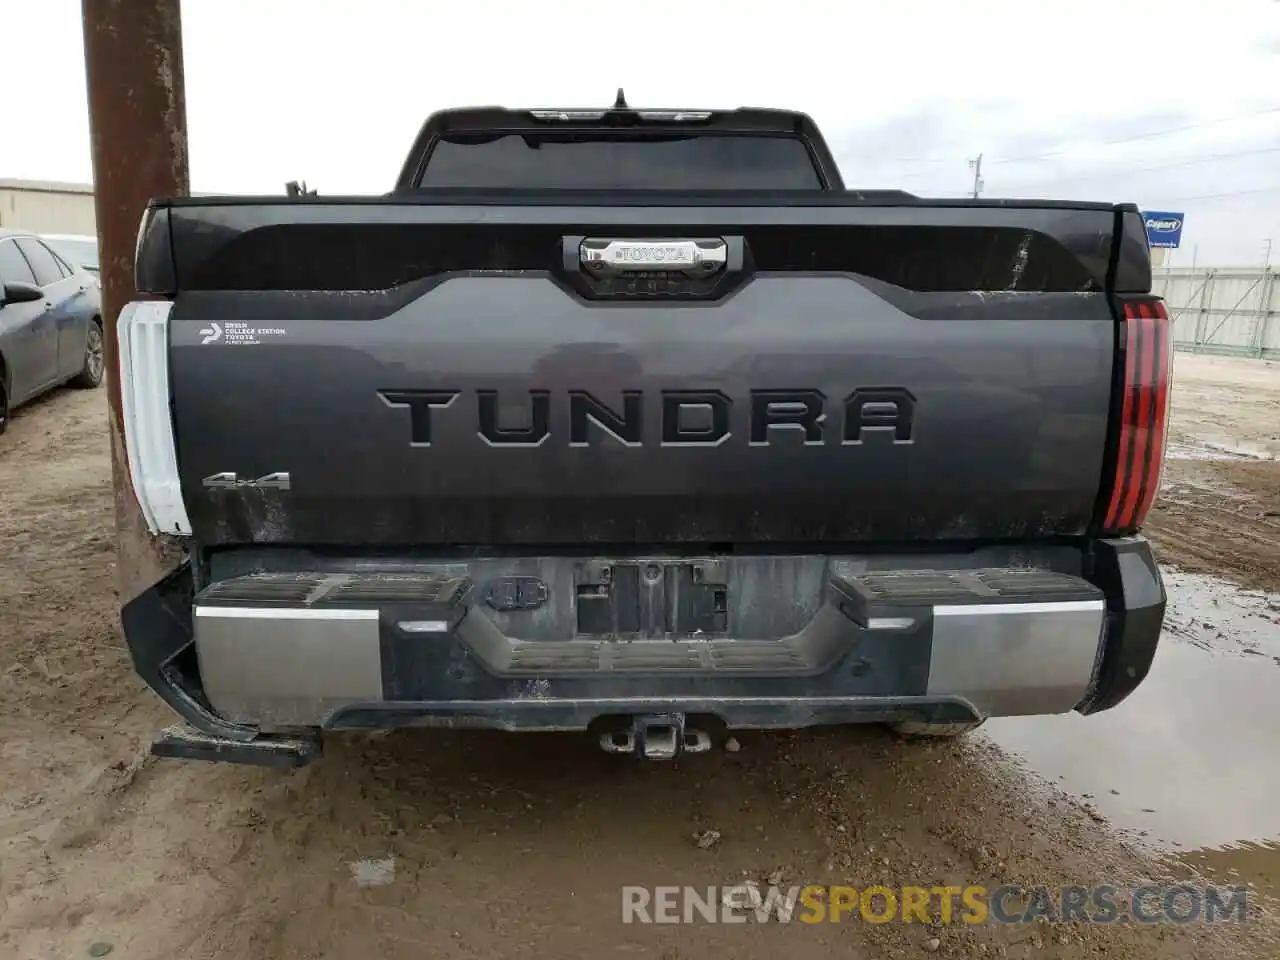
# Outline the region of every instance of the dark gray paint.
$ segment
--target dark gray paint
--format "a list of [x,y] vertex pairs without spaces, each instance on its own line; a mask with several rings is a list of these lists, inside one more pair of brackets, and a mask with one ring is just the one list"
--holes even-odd
[[[1114,326],[1104,294],[911,294],[868,286],[849,276],[758,276],[727,302],[671,309],[661,304],[614,308],[582,302],[543,276],[456,276],[382,319],[356,322],[256,321],[285,331],[255,345],[201,344],[201,328],[235,319],[227,293],[193,293],[178,297],[172,330],[174,411],[184,496],[200,543],[332,543],[337,544],[835,541],[1026,538],[1082,534],[1089,521],[1100,484],[1109,408]],[[836,403],[856,387],[905,387],[918,399],[911,443],[873,434],[859,446],[807,446],[781,430],[768,448],[747,444],[746,399],[750,389],[817,389]],[[664,448],[657,443],[659,390],[716,388],[735,402],[731,439],[716,448]],[[644,390],[647,417],[645,445],[630,449],[603,435],[588,449],[569,446],[567,391],[586,390],[620,410],[622,389]],[[531,388],[551,391],[551,436],[537,449],[492,449],[477,434],[476,390],[497,390],[504,404],[525,400]],[[411,447],[409,414],[380,400],[379,390],[442,389],[461,391],[451,408],[437,412],[432,446]],[[285,470],[293,483],[290,491],[208,491],[200,480],[226,470],[250,477]]]

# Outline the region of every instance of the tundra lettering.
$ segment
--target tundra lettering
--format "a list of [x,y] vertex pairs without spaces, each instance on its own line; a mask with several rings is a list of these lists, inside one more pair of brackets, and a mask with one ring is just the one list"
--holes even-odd
[[642,423],[643,419],[642,392],[633,390],[623,391],[623,412],[621,416],[586,391],[570,390],[570,446],[588,446],[588,421],[592,421],[626,446],[640,446],[642,442]]
[[491,446],[514,445],[537,447],[541,445],[549,436],[549,393],[541,390],[529,390],[530,411],[528,425],[523,427],[501,427],[498,422],[498,392],[493,390],[477,390],[479,431],[482,439]]
[[[825,429],[827,397],[817,389],[775,390],[750,390],[748,424],[750,446],[771,446],[775,430],[802,434],[802,444],[819,446],[833,441]],[[732,436],[733,400],[719,390],[661,390],[661,446],[719,446]],[[530,390],[525,401],[507,404],[505,410],[497,390],[475,390],[478,434],[487,446],[539,447],[551,436],[551,393],[545,390]],[[911,444],[916,398],[902,387],[856,388],[843,401],[843,422],[838,441],[844,445],[860,445],[868,431],[892,433],[892,444]],[[584,447],[593,444],[591,425],[624,447],[640,447],[645,444],[643,390],[623,390],[621,412],[585,390],[568,390],[569,446]],[[389,407],[407,407],[410,415],[410,441],[413,446],[432,445],[432,411],[450,407],[460,391],[434,390],[382,390],[378,394]],[[511,406],[523,406],[523,416],[512,413]]]
[[893,443],[900,444],[912,442],[912,429],[914,420],[915,398],[906,388],[889,387],[885,388],[860,388],[853,391],[845,401],[845,414],[843,444],[861,444],[863,430],[893,431]]
[[[662,446],[688,445],[699,446],[716,446],[728,439],[730,432],[729,424],[732,401],[721,392],[714,390],[671,390],[662,392]],[[695,419],[693,411],[705,411],[710,415],[705,423],[699,422],[702,418]]]
[[432,441],[431,426],[431,408],[448,408],[458,396],[458,391],[432,391],[412,390],[410,391],[380,391],[379,395],[386,404],[393,407],[405,406],[410,410],[411,446],[430,446]]
[[805,444],[820,444],[824,443],[823,430],[825,398],[819,390],[788,391],[784,390],[773,391],[759,390],[752,394],[750,439],[751,445],[767,445],[769,441],[769,428],[774,427],[791,427],[803,431]]

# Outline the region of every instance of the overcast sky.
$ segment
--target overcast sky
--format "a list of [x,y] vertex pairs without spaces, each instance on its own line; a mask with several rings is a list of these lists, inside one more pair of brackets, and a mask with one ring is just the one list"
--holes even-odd
[[[1029,196],[1135,202],[1147,209],[1186,212],[1184,244],[1171,263],[1232,263],[1261,263],[1266,237],[1277,241],[1272,263],[1280,263],[1280,2],[1276,0],[972,0],[963,4],[937,0],[821,0],[607,3],[536,0],[183,0],[185,67],[192,188],[197,191],[278,193],[295,177],[327,194],[387,191],[423,117],[436,108],[461,105],[604,106],[622,84],[633,107],[778,106],[812,113],[831,141],[849,186],[903,188],[922,195],[956,196],[971,188],[970,158],[983,153],[984,196]],[[82,181],[91,180],[79,0],[0,0],[0,78],[6,130],[0,138],[0,177]]]

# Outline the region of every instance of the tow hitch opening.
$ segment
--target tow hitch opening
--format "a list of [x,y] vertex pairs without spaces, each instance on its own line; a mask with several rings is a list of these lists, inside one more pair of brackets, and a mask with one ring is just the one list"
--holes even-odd
[[643,759],[672,759],[683,753],[701,753],[710,749],[711,739],[707,731],[687,725],[684,714],[657,714],[633,716],[629,728],[611,730],[600,734],[599,741],[603,751],[618,754],[630,754]]

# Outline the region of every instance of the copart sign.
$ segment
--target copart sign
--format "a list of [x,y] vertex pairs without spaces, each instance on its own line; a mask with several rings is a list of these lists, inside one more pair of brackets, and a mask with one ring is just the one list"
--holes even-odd
[[1184,220],[1184,214],[1179,212],[1149,211],[1144,213],[1144,219],[1149,245],[1153,248],[1179,248]]

